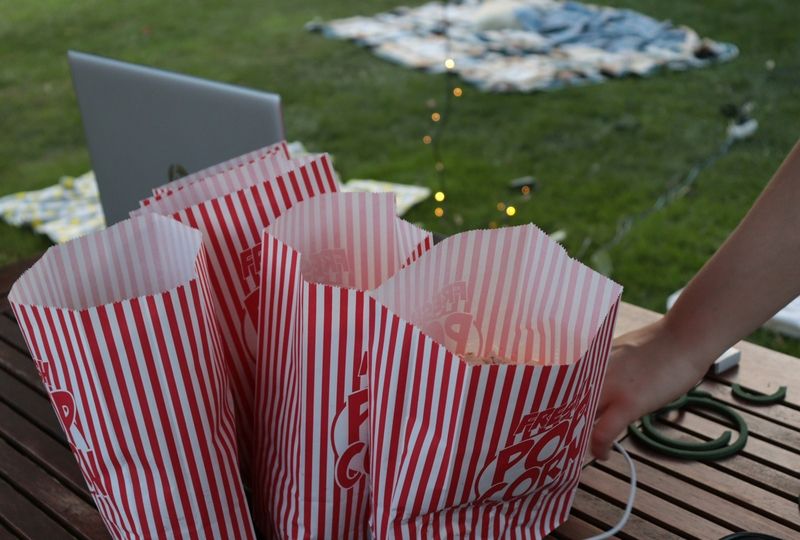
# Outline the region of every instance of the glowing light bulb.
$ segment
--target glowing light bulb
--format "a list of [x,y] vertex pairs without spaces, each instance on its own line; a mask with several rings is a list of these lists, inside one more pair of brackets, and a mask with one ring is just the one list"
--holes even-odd
[[523,186],[521,189],[521,191],[523,195],[527,195],[529,194],[531,190],[529,186]]
[[441,120],[441,116],[440,113],[436,112],[433,112],[431,116],[432,121],[437,122]]
[[431,144],[432,140],[432,137],[429,135],[425,135],[423,138],[423,143],[427,145],[427,144]]
[[514,206],[508,206],[505,211],[508,216],[514,216],[516,212],[516,210]]
[[503,211],[507,208],[506,207],[505,203],[501,202],[498,202],[496,206],[497,210],[502,212]]
[[455,87],[453,90],[453,95],[456,97],[461,97],[463,93],[463,92],[462,88],[458,87]]
[[455,65],[455,61],[451,58],[447,58],[444,63],[445,67],[449,70],[450,70],[454,69]]
[[437,202],[441,202],[445,200],[445,196],[444,192],[440,191],[439,191],[435,193],[434,198]]
[[435,207],[434,213],[436,217],[440,218],[443,216],[444,212],[444,211],[441,207],[437,207],[436,209]]

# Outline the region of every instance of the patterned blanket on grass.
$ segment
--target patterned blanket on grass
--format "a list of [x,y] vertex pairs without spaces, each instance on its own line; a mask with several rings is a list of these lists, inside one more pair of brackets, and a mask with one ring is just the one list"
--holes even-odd
[[405,66],[437,73],[445,71],[445,58],[454,60],[453,71],[483,91],[506,92],[528,92],[603,81],[607,79],[629,75],[647,76],[662,68],[677,70],[700,67],[734,58],[739,52],[734,45],[702,38],[691,28],[657,20],[632,10],[611,8],[571,1],[541,0],[500,0],[492,1],[464,0],[459,3],[432,2],[413,8],[401,7],[369,17],[359,16],[325,22],[309,22],[308,29],[322,32],[327,37],[353,41],[372,50],[378,56]]

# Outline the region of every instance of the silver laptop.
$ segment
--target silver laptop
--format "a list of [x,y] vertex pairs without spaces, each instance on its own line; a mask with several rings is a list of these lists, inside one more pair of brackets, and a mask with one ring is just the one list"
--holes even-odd
[[277,95],[113,60],[69,50],[68,57],[93,167],[98,183],[102,205],[108,226],[128,217],[128,211],[138,207],[138,201],[151,194],[151,190],[183,174],[187,174],[282,140],[284,136],[280,99]]

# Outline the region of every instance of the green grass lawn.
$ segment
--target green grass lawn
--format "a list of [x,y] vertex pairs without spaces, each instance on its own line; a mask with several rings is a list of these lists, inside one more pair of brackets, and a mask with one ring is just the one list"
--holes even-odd
[[[638,223],[611,251],[614,278],[625,286],[625,300],[663,312],[664,299],[693,275],[739,221],[800,134],[800,13],[795,0],[672,0],[610,0],[604,3],[634,8],[656,17],[688,25],[704,36],[735,43],[742,52],[737,60],[707,69],[659,74],[649,79],[623,79],[600,85],[529,95],[484,95],[466,86],[463,98],[456,100],[442,151],[447,168],[446,220],[433,217],[434,201],[419,205],[406,217],[445,234],[502,220],[494,205],[514,198],[505,185],[510,179],[532,173],[542,188],[527,202],[517,204],[518,213],[506,223],[534,222],[547,231],[567,230],[566,248],[575,255],[587,237],[593,239],[589,251],[612,238],[619,216],[646,210],[673,181],[717,148],[724,137],[726,121],[719,111],[722,104],[753,100],[760,129],[754,138],[741,143],[701,175],[690,194]],[[438,186],[430,149],[420,141],[431,127],[427,100],[443,98],[443,79],[387,64],[352,44],[327,40],[302,28],[315,15],[325,19],[378,12],[395,6],[398,0],[354,0],[298,2],[284,0],[188,1],[27,0],[0,4],[0,194],[52,185],[63,174],[77,175],[91,168],[64,52],[72,48],[227,82],[278,92],[284,97],[287,138],[305,142],[309,149],[331,151],[344,178],[371,178]],[[43,251],[49,243],[31,232],[0,225],[0,265]],[[762,332],[754,337],[758,342],[799,355],[800,345]],[[458,228],[451,219],[457,213],[464,221]],[[767,59],[776,62],[773,71],[765,68]]]

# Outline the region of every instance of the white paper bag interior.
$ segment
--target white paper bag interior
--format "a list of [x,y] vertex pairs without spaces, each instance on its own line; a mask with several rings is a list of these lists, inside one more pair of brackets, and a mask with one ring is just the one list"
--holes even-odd
[[362,290],[372,289],[394,274],[410,261],[417,248],[431,235],[396,216],[394,195],[390,193],[333,193],[316,196],[290,209],[266,229],[268,233],[298,251],[301,256],[301,270],[306,281]]
[[612,281],[569,257],[562,247],[533,225],[509,228],[467,232],[448,238],[414,263],[400,272],[370,294],[400,317],[413,324],[452,352],[477,363],[503,363],[549,365],[568,365],[580,359],[621,293],[622,288]]
[[183,225],[172,219],[155,215],[146,215],[141,217],[123,221],[101,232],[77,239],[62,245],[51,247],[40,260],[17,281],[9,296],[10,301],[20,304],[47,306],[75,310],[80,310],[113,302],[160,293],[188,282],[197,275],[196,262],[202,243],[202,236],[199,231]]

